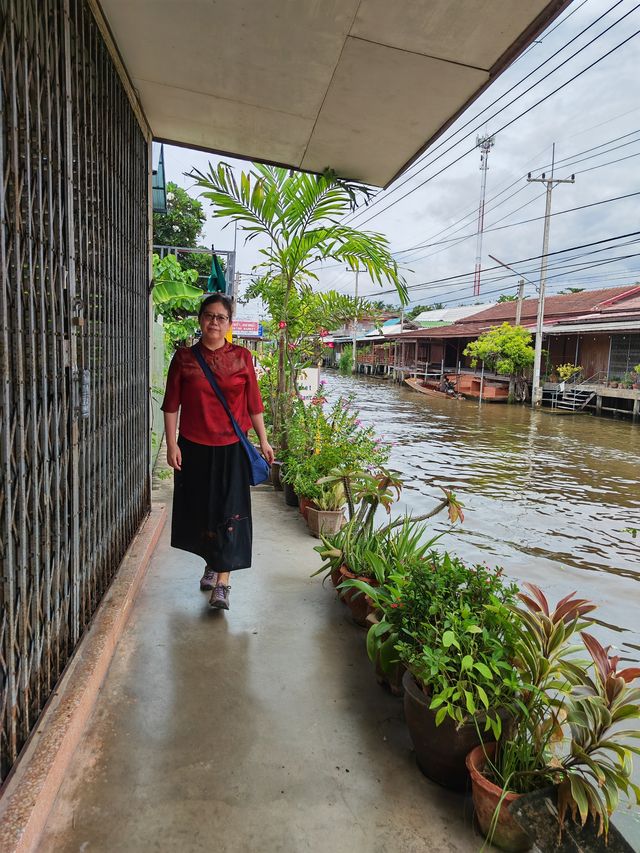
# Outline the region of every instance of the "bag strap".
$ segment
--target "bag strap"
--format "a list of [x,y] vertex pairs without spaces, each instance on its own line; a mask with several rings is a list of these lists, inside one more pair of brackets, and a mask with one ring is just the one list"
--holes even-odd
[[192,350],[202,369],[204,374],[226,412],[230,419],[234,429],[238,437],[241,441],[247,438],[236,420],[231,411],[224,395],[218,384],[210,367],[206,362],[198,345],[194,345]]

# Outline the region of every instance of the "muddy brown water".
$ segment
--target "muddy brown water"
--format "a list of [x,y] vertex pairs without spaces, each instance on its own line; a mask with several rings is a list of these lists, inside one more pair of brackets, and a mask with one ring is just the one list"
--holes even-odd
[[[442,539],[442,545],[465,559],[503,567],[510,577],[539,584],[553,601],[574,590],[597,603],[597,637],[615,646],[624,661],[640,662],[640,535],[634,540],[623,528],[640,526],[640,424],[585,415],[559,417],[518,405],[490,404],[425,397],[409,388],[378,379],[344,377],[329,371],[324,375],[329,402],[341,394],[353,394],[362,421],[375,427],[377,434],[394,443],[389,466],[401,472],[406,484],[397,511],[418,514],[433,506],[441,493],[438,487],[452,488],[465,506],[465,524]],[[442,520],[433,529],[441,531],[447,526]]]
[[[374,426],[378,435],[394,443],[389,466],[401,472],[406,485],[395,512],[419,514],[434,506],[441,493],[439,487],[452,488],[465,506],[465,523],[441,539],[442,546],[471,562],[500,566],[515,580],[536,582],[553,602],[574,590],[598,605],[592,631],[603,642],[613,645],[624,662],[640,663],[640,533],[635,541],[623,528],[640,526],[640,424],[589,416],[557,416],[518,405],[488,404],[432,398],[381,379],[346,377],[326,371],[326,395],[330,403],[340,395],[352,394],[362,422]],[[640,809],[622,802],[613,820],[634,849],[640,850]],[[633,779],[640,785],[640,757],[635,758]],[[436,521],[434,533],[448,529],[445,521]]]

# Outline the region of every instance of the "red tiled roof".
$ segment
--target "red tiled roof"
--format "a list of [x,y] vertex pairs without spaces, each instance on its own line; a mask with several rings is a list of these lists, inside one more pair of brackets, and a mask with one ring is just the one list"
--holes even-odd
[[[620,313],[627,315],[629,309],[636,309],[640,287],[635,285],[627,285],[618,287],[593,290],[572,294],[548,296],[545,300],[545,324],[569,320],[578,317],[585,319],[584,315],[601,320],[613,320]],[[514,323],[517,303],[512,301],[498,304],[489,309],[479,312],[451,325],[404,333],[405,339],[419,337],[441,338],[445,337],[475,337],[491,327],[506,322]],[[522,304],[521,325],[535,328],[537,316],[538,299],[525,299]],[[619,299],[628,294],[629,299]]]
[[[548,296],[545,300],[545,319],[551,319],[576,314],[584,314],[593,311],[601,303],[612,299],[633,290],[628,284],[620,287],[586,291],[580,293]],[[464,322],[483,323],[489,320],[492,324],[515,320],[516,306],[516,301],[497,304],[492,308],[466,318]],[[538,299],[525,299],[523,303],[521,316],[523,321],[536,318]]]

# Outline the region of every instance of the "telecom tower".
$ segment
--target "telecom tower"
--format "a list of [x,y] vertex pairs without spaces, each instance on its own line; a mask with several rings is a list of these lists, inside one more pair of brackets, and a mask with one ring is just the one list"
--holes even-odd
[[486,135],[482,137],[478,136],[476,140],[476,147],[480,149],[480,169],[482,173],[480,201],[479,205],[475,269],[474,274],[474,287],[473,292],[474,296],[480,296],[481,260],[484,225],[484,214],[488,161],[489,152],[495,143],[495,137],[492,135]]

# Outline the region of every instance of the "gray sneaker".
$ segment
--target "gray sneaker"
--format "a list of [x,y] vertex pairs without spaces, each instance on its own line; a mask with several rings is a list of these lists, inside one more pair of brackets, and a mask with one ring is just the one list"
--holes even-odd
[[229,594],[231,587],[228,585],[216,584],[212,592],[209,602],[212,608],[229,610]]
[[209,591],[214,589],[217,583],[218,573],[206,565],[205,571],[200,581],[200,591]]

